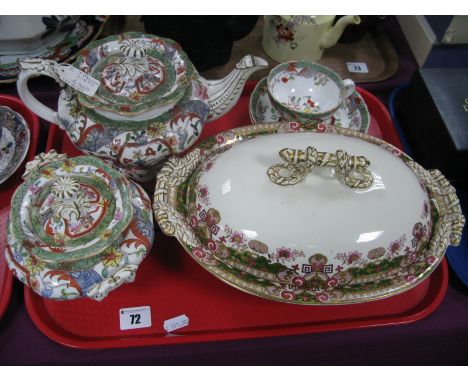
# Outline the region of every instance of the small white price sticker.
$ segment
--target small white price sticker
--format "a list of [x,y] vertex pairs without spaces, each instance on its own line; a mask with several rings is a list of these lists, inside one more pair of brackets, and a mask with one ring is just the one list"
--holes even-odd
[[93,96],[96,92],[100,85],[100,81],[96,79],[84,72],[70,65],[63,64],[58,67],[58,72],[60,79],[70,86],[76,90],[89,96]]
[[151,319],[151,310],[150,306],[143,306],[139,307],[135,307],[125,308],[120,309],[119,315],[120,319],[120,330],[138,329],[139,328],[151,327],[152,324]]
[[368,68],[366,63],[362,62],[348,62],[347,64],[347,68],[349,72],[354,73],[368,73]]
[[185,314],[173,318],[171,319],[165,320],[163,326],[166,331],[167,332],[171,332],[173,331],[189,325],[189,319]]

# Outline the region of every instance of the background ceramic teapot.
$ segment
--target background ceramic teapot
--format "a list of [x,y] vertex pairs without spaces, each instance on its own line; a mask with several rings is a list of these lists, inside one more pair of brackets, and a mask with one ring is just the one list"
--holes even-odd
[[[198,139],[206,120],[213,120],[228,112],[236,103],[247,78],[254,72],[269,66],[264,59],[248,55],[240,60],[233,71],[222,79],[209,81],[201,77],[179,45],[171,40],[136,32],[129,32],[91,43],[80,53],[72,67],[47,60],[24,60],[20,62],[21,71],[17,83],[18,93],[25,104],[42,118],[58,125],[67,132],[71,140],[81,151],[95,155],[113,163],[132,179],[141,182],[150,181],[156,174],[155,168],[169,155],[184,151]],[[31,94],[27,86],[28,79],[39,75],[50,76],[63,86],[58,102],[58,110],[54,111],[42,104]],[[94,81],[98,91],[87,93]],[[74,90],[79,87],[85,93]]]
[[346,16],[341,18],[333,25],[336,16],[309,16],[296,15],[292,16],[265,16],[262,45],[266,53],[275,60],[279,62],[283,62],[293,60],[301,60],[316,61],[320,59],[323,53],[324,49],[329,48],[335,45],[342,34],[347,25],[354,24],[358,24],[362,21],[359,16]]

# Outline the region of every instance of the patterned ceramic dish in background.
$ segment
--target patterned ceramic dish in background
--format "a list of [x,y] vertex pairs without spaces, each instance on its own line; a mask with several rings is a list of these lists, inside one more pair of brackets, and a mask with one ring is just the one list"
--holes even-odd
[[0,106],[0,184],[6,181],[18,168],[22,163],[27,154],[30,142],[30,132],[27,123],[23,117],[18,113],[6,106]]
[[17,63],[18,59],[32,58],[43,59],[49,59],[61,62],[71,62],[81,50],[90,42],[97,38],[103,29],[109,16],[82,16],[63,40],[55,44],[43,46],[42,48],[32,53],[6,54],[0,53],[0,83],[4,83],[15,82],[20,69]]

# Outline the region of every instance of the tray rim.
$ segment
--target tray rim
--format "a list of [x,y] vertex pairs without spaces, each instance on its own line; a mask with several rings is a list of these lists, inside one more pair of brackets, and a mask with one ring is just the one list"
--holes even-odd
[[403,315],[397,320],[392,316],[380,318],[360,319],[355,321],[328,323],[321,325],[314,323],[307,325],[296,325],[285,327],[266,328],[262,330],[243,329],[231,331],[198,334],[166,336],[139,335],[117,338],[113,337],[95,340],[91,340],[72,335],[67,336],[51,329],[34,308],[34,292],[25,287],[24,292],[25,303],[29,316],[39,330],[47,337],[57,343],[71,348],[88,349],[98,349],[121,348],[151,346],[161,346],[181,344],[215,342],[224,341],[257,339],[297,335],[305,335],[353,329],[360,329],[400,325],[413,323],[429,316],[442,302],[447,292],[449,275],[447,263],[444,257],[438,267],[426,280],[429,284],[428,295],[435,276],[440,281],[440,285],[434,287],[438,292],[429,304],[415,312]]

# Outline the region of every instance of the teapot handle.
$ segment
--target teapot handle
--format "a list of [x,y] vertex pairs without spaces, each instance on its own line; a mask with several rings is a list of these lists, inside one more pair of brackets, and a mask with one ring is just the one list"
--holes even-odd
[[17,90],[21,99],[26,105],[30,109],[37,115],[43,119],[60,126],[59,120],[57,112],[46,106],[34,97],[29,90],[28,85],[28,80],[32,77],[43,75],[53,78],[56,81],[63,86],[65,85],[53,68],[58,64],[54,61],[35,59],[30,59],[28,60],[18,60],[19,67],[21,68],[17,81]]

